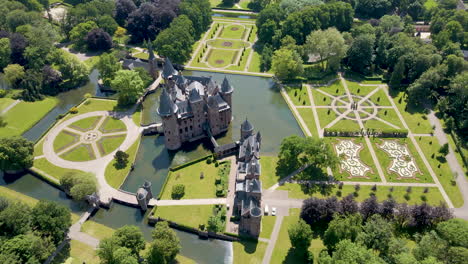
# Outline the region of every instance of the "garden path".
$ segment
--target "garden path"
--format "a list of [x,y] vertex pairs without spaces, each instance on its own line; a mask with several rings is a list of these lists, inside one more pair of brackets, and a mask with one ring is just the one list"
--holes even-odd
[[269,242],[263,258],[262,264],[268,264],[270,263],[274,248],[275,248],[276,242],[278,238],[284,216],[279,214],[276,218],[274,227],[272,233],[270,237],[270,241]]
[[1,111],[1,115],[4,115],[6,113],[19,103],[22,101],[20,100],[16,100],[13,102],[4,109]]

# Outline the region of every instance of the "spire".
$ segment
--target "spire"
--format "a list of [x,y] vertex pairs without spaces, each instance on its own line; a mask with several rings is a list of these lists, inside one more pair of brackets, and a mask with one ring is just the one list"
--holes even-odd
[[242,131],[251,131],[253,130],[253,126],[251,124],[246,117],[246,120],[242,123],[241,128]]
[[202,99],[197,89],[191,89],[189,93],[189,101],[192,102],[196,102],[202,100]]
[[177,112],[177,107],[173,102],[171,99],[171,98],[166,89],[163,89],[162,93],[160,97],[160,104],[158,110],[158,114],[161,116],[165,117],[170,116],[175,113]]
[[150,62],[154,60],[155,58],[155,56],[153,50],[152,43],[150,39],[148,39],[147,42],[147,47],[149,55],[149,60]]
[[256,139],[258,143],[261,143],[262,138],[260,132],[257,132]]
[[222,83],[221,89],[222,93],[232,93],[233,91],[233,89],[228,80],[226,76],[225,77]]
[[174,75],[178,75],[177,69],[176,71],[173,66],[169,58],[166,58],[165,63],[163,69],[162,76],[164,79],[168,79],[172,77]]

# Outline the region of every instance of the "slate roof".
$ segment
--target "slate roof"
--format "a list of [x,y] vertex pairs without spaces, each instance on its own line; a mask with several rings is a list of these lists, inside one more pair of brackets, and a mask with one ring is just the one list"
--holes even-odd
[[146,198],[148,194],[147,190],[144,190],[146,189],[140,187],[139,189],[138,187],[137,194],[137,199],[140,200],[146,199]]
[[244,131],[249,132],[247,131],[252,131],[254,128],[250,122],[249,122],[247,118],[246,119],[241,125],[241,130]]
[[177,112],[177,105],[175,105],[166,89],[163,89],[163,90],[160,96],[160,104],[158,110],[158,114],[161,116],[169,116]]
[[225,77],[222,83],[221,87],[221,91],[224,93],[231,93],[233,92],[233,88],[230,84],[226,76]]
[[162,73],[162,77],[166,79],[167,79],[173,76],[178,75],[178,71],[176,70],[175,69],[169,58],[166,58]]
[[189,101],[192,102],[197,102],[202,100],[201,96],[200,95],[200,94],[197,89],[193,89],[189,91]]

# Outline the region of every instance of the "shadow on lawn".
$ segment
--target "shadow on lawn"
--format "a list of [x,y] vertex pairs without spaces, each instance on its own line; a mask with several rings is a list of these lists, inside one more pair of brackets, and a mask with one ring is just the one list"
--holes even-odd
[[254,254],[256,252],[258,244],[258,241],[250,241],[242,240],[238,242],[243,245],[244,249],[244,251],[248,254]]

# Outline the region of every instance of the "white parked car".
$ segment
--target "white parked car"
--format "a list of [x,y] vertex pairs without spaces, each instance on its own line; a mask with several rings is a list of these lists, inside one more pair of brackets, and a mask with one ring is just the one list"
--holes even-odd
[[274,216],[276,215],[276,208],[274,207],[272,207],[272,211],[271,215]]
[[269,209],[268,205],[265,205],[264,212],[265,215],[268,215],[269,213]]

